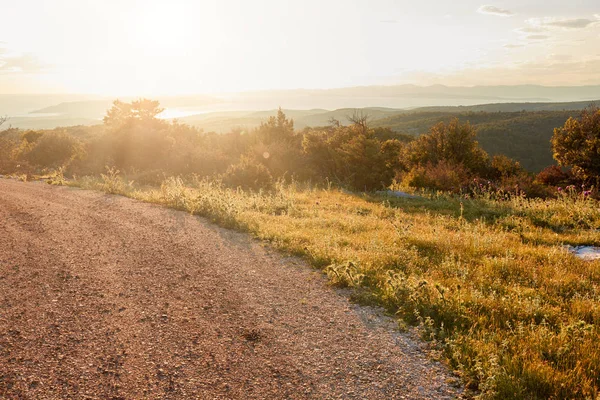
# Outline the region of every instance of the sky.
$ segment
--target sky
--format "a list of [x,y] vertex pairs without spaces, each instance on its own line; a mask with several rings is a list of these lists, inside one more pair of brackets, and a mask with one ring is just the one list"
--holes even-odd
[[443,0],[152,0],[0,0],[0,93],[76,93],[129,96],[174,95],[305,88],[320,89],[352,86],[410,84],[424,85],[439,84],[454,86],[534,84],[554,86],[600,84],[600,0],[505,0],[501,1]]

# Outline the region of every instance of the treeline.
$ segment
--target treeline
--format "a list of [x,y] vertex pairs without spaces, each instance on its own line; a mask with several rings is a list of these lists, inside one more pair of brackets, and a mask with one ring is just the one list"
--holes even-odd
[[531,172],[539,172],[550,165],[554,164],[550,142],[555,127],[562,126],[569,117],[577,117],[581,112],[576,110],[564,111],[556,111],[478,112],[423,111],[398,115],[373,121],[373,125],[388,128],[395,132],[417,136],[430,130],[432,126],[440,122],[448,123],[456,117],[462,123],[470,122],[478,133],[478,140],[482,148],[492,155],[505,155],[518,161],[523,168]]
[[[537,177],[526,172],[520,163],[502,155],[489,155],[477,140],[475,126],[456,118],[436,123],[427,134],[416,137],[399,134],[388,127],[370,127],[365,116],[356,114],[350,118],[351,124],[345,126],[334,120],[326,127],[294,129],[294,123],[280,110],[251,132],[235,130],[225,134],[207,133],[188,125],[164,121],[156,117],[163,110],[156,101],[143,99],[130,103],[116,101],[106,115],[101,126],[87,127],[74,127],[44,131],[24,131],[9,129],[0,132],[0,173],[41,174],[58,170],[67,176],[97,175],[103,173],[107,166],[118,169],[140,184],[158,184],[167,176],[194,176],[216,178],[231,186],[249,189],[268,189],[279,179],[336,183],[354,190],[366,191],[383,189],[396,182],[406,186],[458,192],[473,192],[484,184],[488,190],[526,194],[532,196],[546,196],[550,194],[546,186],[563,184],[576,180],[565,170],[555,167],[545,171]],[[473,120],[481,123],[476,112]]]

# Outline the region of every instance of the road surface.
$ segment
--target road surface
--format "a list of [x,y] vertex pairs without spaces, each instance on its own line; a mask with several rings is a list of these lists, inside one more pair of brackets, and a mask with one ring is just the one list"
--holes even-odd
[[424,355],[418,342],[394,331],[392,325],[373,311],[350,303],[342,294],[326,285],[323,275],[294,258],[283,256],[243,234],[229,231],[185,213],[121,197],[77,189],[0,179],[0,398],[31,399],[334,399],[454,398],[458,391],[449,384],[450,375],[442,365]]

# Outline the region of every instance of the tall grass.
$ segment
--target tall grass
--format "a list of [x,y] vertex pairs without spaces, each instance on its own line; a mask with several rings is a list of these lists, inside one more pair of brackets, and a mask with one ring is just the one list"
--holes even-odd
[[[537,200],[514,196],[501,199],[486,195],[476,199],[436,194],[416,199],[392,198],[347,193],[336,189],[280,184],[271,192],[251,192],[226,188],[217,182],[202,180],[187,183],[178,178],[168,178],[160,188],[136,189],[118,184],[125,195],[191,212],[225,226],[247,231],[278,248],[303,257],[326,272],[334,284],[359,288],[360,299],[382,305],[404,323],[421,324],[426,340],[435,340],[444,350],[452,367],[461,372],[467,386],[479,390],[481,398],[522,399],[597,398],[600,386],[600,261],[581,261],[564,249],[564,244],[600,244],[600,208],[597,201],[569,193],[555,200]],[[78,182],[82,187],[106,189],[106,182],[88,179]]]

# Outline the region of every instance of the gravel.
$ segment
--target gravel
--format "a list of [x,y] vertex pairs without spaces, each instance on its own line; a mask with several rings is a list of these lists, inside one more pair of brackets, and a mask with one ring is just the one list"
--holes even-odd
[[448,399],[460,397],[462,390],[454,386],[458,380],[444,366],[427,355],[426,346],[411,334],[398,332],[393,321],[378,310],[349,303],[347,295],[328,286],[323,275],[298,259],[282,255],[243,234],[219,228],[198,217],[121,197],[63,187],[0,179],[0,398],[19,399],[343,399]]

